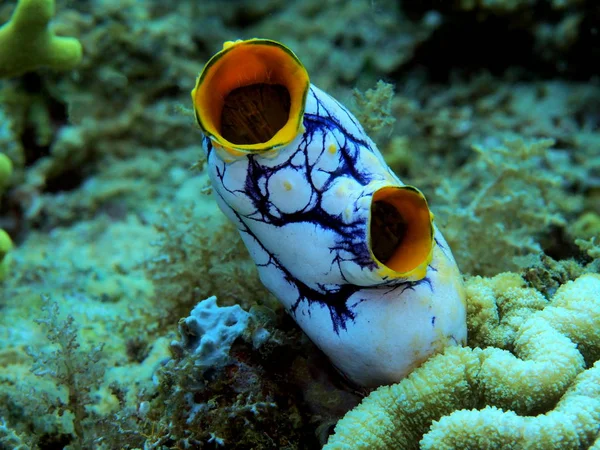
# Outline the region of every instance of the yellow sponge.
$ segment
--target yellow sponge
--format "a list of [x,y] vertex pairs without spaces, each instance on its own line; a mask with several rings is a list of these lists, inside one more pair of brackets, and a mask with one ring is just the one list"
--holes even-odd
[[40,67],[48,67],[60,70],[72,69],[80,62],[82,55],[82,47],[79,41],[74,38],[56,36],[49,30],[48,25],[54,14],[55,7],[54,0],[19,0],[11,20],[0,28],[0,78],[17,76]]

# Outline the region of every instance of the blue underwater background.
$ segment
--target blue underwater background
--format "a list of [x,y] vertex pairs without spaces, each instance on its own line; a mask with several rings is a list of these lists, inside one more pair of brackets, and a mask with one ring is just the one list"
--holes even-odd
[[[308,70],[311,82],[340,101],[354,113],[400,179],[422,190],[463,274],[467,287],[469,348],[498,348],[524,359],[514,335],[535,311],[550,311],[556,293],[573,280],[600,273],[600,9],[593,0],[328,0],[178,0],[0,0],[0,59],[0,449],[320,449],[330,440],[329,448],[437,448],[422,438],[432,424],[456,410],[495,407],[533,418],[550,414],[578,374],[590,373],[600,354],[600,288],[591,289],[589,308],[565,335],[580,352],[581,364],[568,380],[557,374],[545,401],[520,409],[486,400],[475,382],[466,389],[474,395],[466,405],[427,410],[408,438],[400,437],[402,419],[413,426],[412,412],[402,412],[384,432],[365,419],[352,445],[336,444],[331,435],[347,431],[336,423],[371,392],[348,384],[263,286],[235,227],[226,220],[214,201],[190,96],[199,72],[225,41],[258,37],[278,41],[292,49]],[[17,4],[56,5],[48,31],[79,40],[84,54],[74,67],[38,67],[32,49],[8,40],[6,31]],[[512,441],[480,439],[466,448],[600,448],[600,395],[590,393],[587,414],[560,416],[577,431],[564,438],[530,443],[524,434]],[[387,435],[376,447],[363,442],[363,435]],[[9,61],[25,61],[22,71],[9,71]],[[542,385],[530,378],[532,400]],[[21,42],[33,41],[32,32],[24,32]],[[195,305],[202,321],[189,316]],[[211,344],[200,348],[203,336]]]

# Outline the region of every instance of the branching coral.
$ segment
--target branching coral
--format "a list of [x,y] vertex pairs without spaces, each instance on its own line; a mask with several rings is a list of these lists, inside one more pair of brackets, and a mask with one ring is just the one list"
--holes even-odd
[[3,191],[9,183],[10,178],[12,174],[12,161],[4,153],[0,153],[0,196]]
[[[514,348],[514,353],[498,348],[448,348],[444,354],[434,357],[397,385],[379,388],[340,421],[326,449],[356,449],[419,448],[435,449],[476,447],[481,448],[554,448],[558,438],[562,449],[575,449],[591,445],[597,437],[600,423],[600,400],[598,396],[599,365],[587,370],[599,356],[600,346],[600,275],[588,274],[562,286],[547,307],[531,314],[531,308],[522,308],[523,322],[519,327],[510,346]],[[479,301],[483,309],[497,309],[496,302]],[[528,290],[515,288],[513,298],[527,295]],[[494,311],[489,311],[491,331],[494,327]],[[474,288],[482,280],[473,279],[470,287]],[[482,291],[475,292],[471,289],[471,296],[478,296]],[[463,408],[476,410],[460,412]]]
[[54,0],[19,0],[12,18],[9,22],[0,28],[0,78],[16,76],[35,69],[46,66],[64,71],[73,68],[80,62],[82,55],[82,46],[76,38],[56,37],[48,28],[48,24],[54,13]]

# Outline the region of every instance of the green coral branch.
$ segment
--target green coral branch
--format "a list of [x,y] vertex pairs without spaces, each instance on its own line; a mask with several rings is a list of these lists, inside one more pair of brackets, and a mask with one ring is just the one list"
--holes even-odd
[[[600,400],[589,384],[598,379],[597,367],[585,371],[584,356],[576,349],[579,344],[588,362],[597,357],[600,349],[600,275],[588,274],[564,285],[558,290],[550,305],[540,311],[529,314],[516,332],[512,346],[516,355],[500,348],[450,348],[427,362],[399,384],[379,388],[337,424],[336,433],[327,444],[325,450],[358,449],[419,448],[419,441],[435,420],[439,420],[434,427],[443,427],[453,433],[450,442],[457,443],[462,435],[465,439],[452,448],[558,448],[535,440],[549,435],[520,433],[517,445],[511,447],[515,431],[500,427],[494,428],[496,434],[484,435],[498,414],[505,414],[503,421],[517,421],[521,429],[531,419],[517,415],[534,415],[546,413],[550,420],[560,417],[563,440],[560,448],[573,449],[591,445],[597,434],[600,423]],[[420,442],[427,448],[449,448],[437,445],[438,433]],[[482,408],[482,411],[454,412],[462,409]],[[493,443],[479,447],[472,443],[485,442]],[[470,422],[462,422],[463,415],[468,415]],[[470,424],[484,424],[478,428]],[[573,411],[570,407],[585,409]]]
[[0,282],[5,279],[5,278],[9,272],[11,261],[9,252],[12,250],[14,245],[9,235],[4,230],[0,228]]
[[8,184],[12,175],[13,167],[12,161],[4,153],[0,153],[0,196]]
[[[6,277],[9,271],[10,261],[9,252],[13,249],[13,242],[7,232],[0,228],[0,282]],[[1,197],[6,186],[7,186],[12,175],[12,162],[7,156],[0,152],[0,197]]]
[[69,37],[58,37],[49,29],[48,25],[55,12],[55,5],[54,0],[19,0],[10,21],[0,28],[0,78],[13,77],[43,67],[48,67],[59,70],[69,70],[78,65],[82,57],[82,46],[77,39]]

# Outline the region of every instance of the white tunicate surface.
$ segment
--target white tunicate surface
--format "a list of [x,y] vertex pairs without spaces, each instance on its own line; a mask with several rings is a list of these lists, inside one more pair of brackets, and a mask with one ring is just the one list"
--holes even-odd
[[312,191],[303,173],[290,167],[282,169],[276,172],[269,178],[267,190],[268,190],[268,197],[270,201],[277,209],[283,213],[292,213],[300,211],[308,205],[310,201]]

